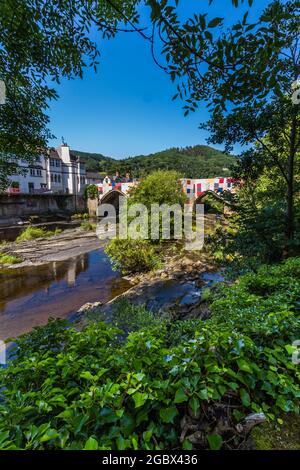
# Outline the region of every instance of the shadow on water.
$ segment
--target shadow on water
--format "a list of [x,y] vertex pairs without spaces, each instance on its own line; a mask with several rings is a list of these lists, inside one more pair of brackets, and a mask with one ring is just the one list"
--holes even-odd
[[148,309],[153,311],[158,310],[167,305],[176,304],[181,307],[194,305],[198,303],[201,298],[203,288],[210,288],[221,282],[224,282],[224,277],[221,272],[204,272],[199,275],[199,282],[194,281],[179,283],[175,280],[164,281],[153,287],[150,300],[146,301],[146,306]]
[[120,294],[130,287],[130,283],[120,277],[119,273],[112,271],[108,256],[101,249],[72,258],[66,261],[50,263],[42,266],[0,271],[0,341],[30,331],[33,327],[47,323],[50,317],[64,318],[68,317],[78,310],[82,305],[88,302],[107,301]]

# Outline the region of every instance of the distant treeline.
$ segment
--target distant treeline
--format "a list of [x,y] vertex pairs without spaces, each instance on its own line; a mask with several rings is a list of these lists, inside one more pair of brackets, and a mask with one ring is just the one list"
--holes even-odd
[[145,156],[143,155],[117,160],[110,157],[106,157],[101,154],[82,152],[76,150],[72,151],[77,155],[85,162],[87,171],[93,171],[108,174],[115,174],[118,170],[122,176],[129,172],[134,177],[142,177],[156,170],[177,170],[183,177],[190,178],[208,178],[218,176],[228,176],[231,172],[231,167],[235,165],[236,159],[232,156],[205,145],[200,145],[196,146],[183,148],[173,148]]

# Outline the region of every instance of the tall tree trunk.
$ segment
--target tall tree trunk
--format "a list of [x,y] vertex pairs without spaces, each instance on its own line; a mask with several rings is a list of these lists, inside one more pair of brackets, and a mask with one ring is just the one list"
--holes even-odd
[[294,115],[292,122],[290,138],[290,148],[288,160],[288,181],[287,196],[286,203],[287,201],[286,218],[286,226],[285,233],[286,243],[284,251],[284,257],[288,257],[290,250],[290,243],[293,238],[294,232],[294,166],[296,150],[297,121],[296,115]]

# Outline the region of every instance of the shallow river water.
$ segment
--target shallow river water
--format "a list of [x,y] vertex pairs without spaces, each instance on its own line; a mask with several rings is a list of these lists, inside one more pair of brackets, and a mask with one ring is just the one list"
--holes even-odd
[[119,273],[112,271],[111,265],[102,248],[94,251],[60,262],[54,262],[40,266],[0,271],[0,340],[16,336],[29,331],[36,326],[46,324],[50,317],[68,318],[87,302],[108,301],[128,289],[131,285],[128,281],[120,277]]

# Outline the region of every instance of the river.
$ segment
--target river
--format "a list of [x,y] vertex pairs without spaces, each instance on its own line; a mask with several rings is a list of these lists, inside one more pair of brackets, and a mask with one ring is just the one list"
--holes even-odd
[[102,248],[71,258],[66,261],[53,262],[39,266],[0,271],[0,340],[4,340],[10,337],[15,337],[29,331],[34,327],[46,324],[49,318],[69,318],[84,304],[88,302],[106,302],[130,288],[130,282],[122,278],[119,273],[112,270],[109,260]]

